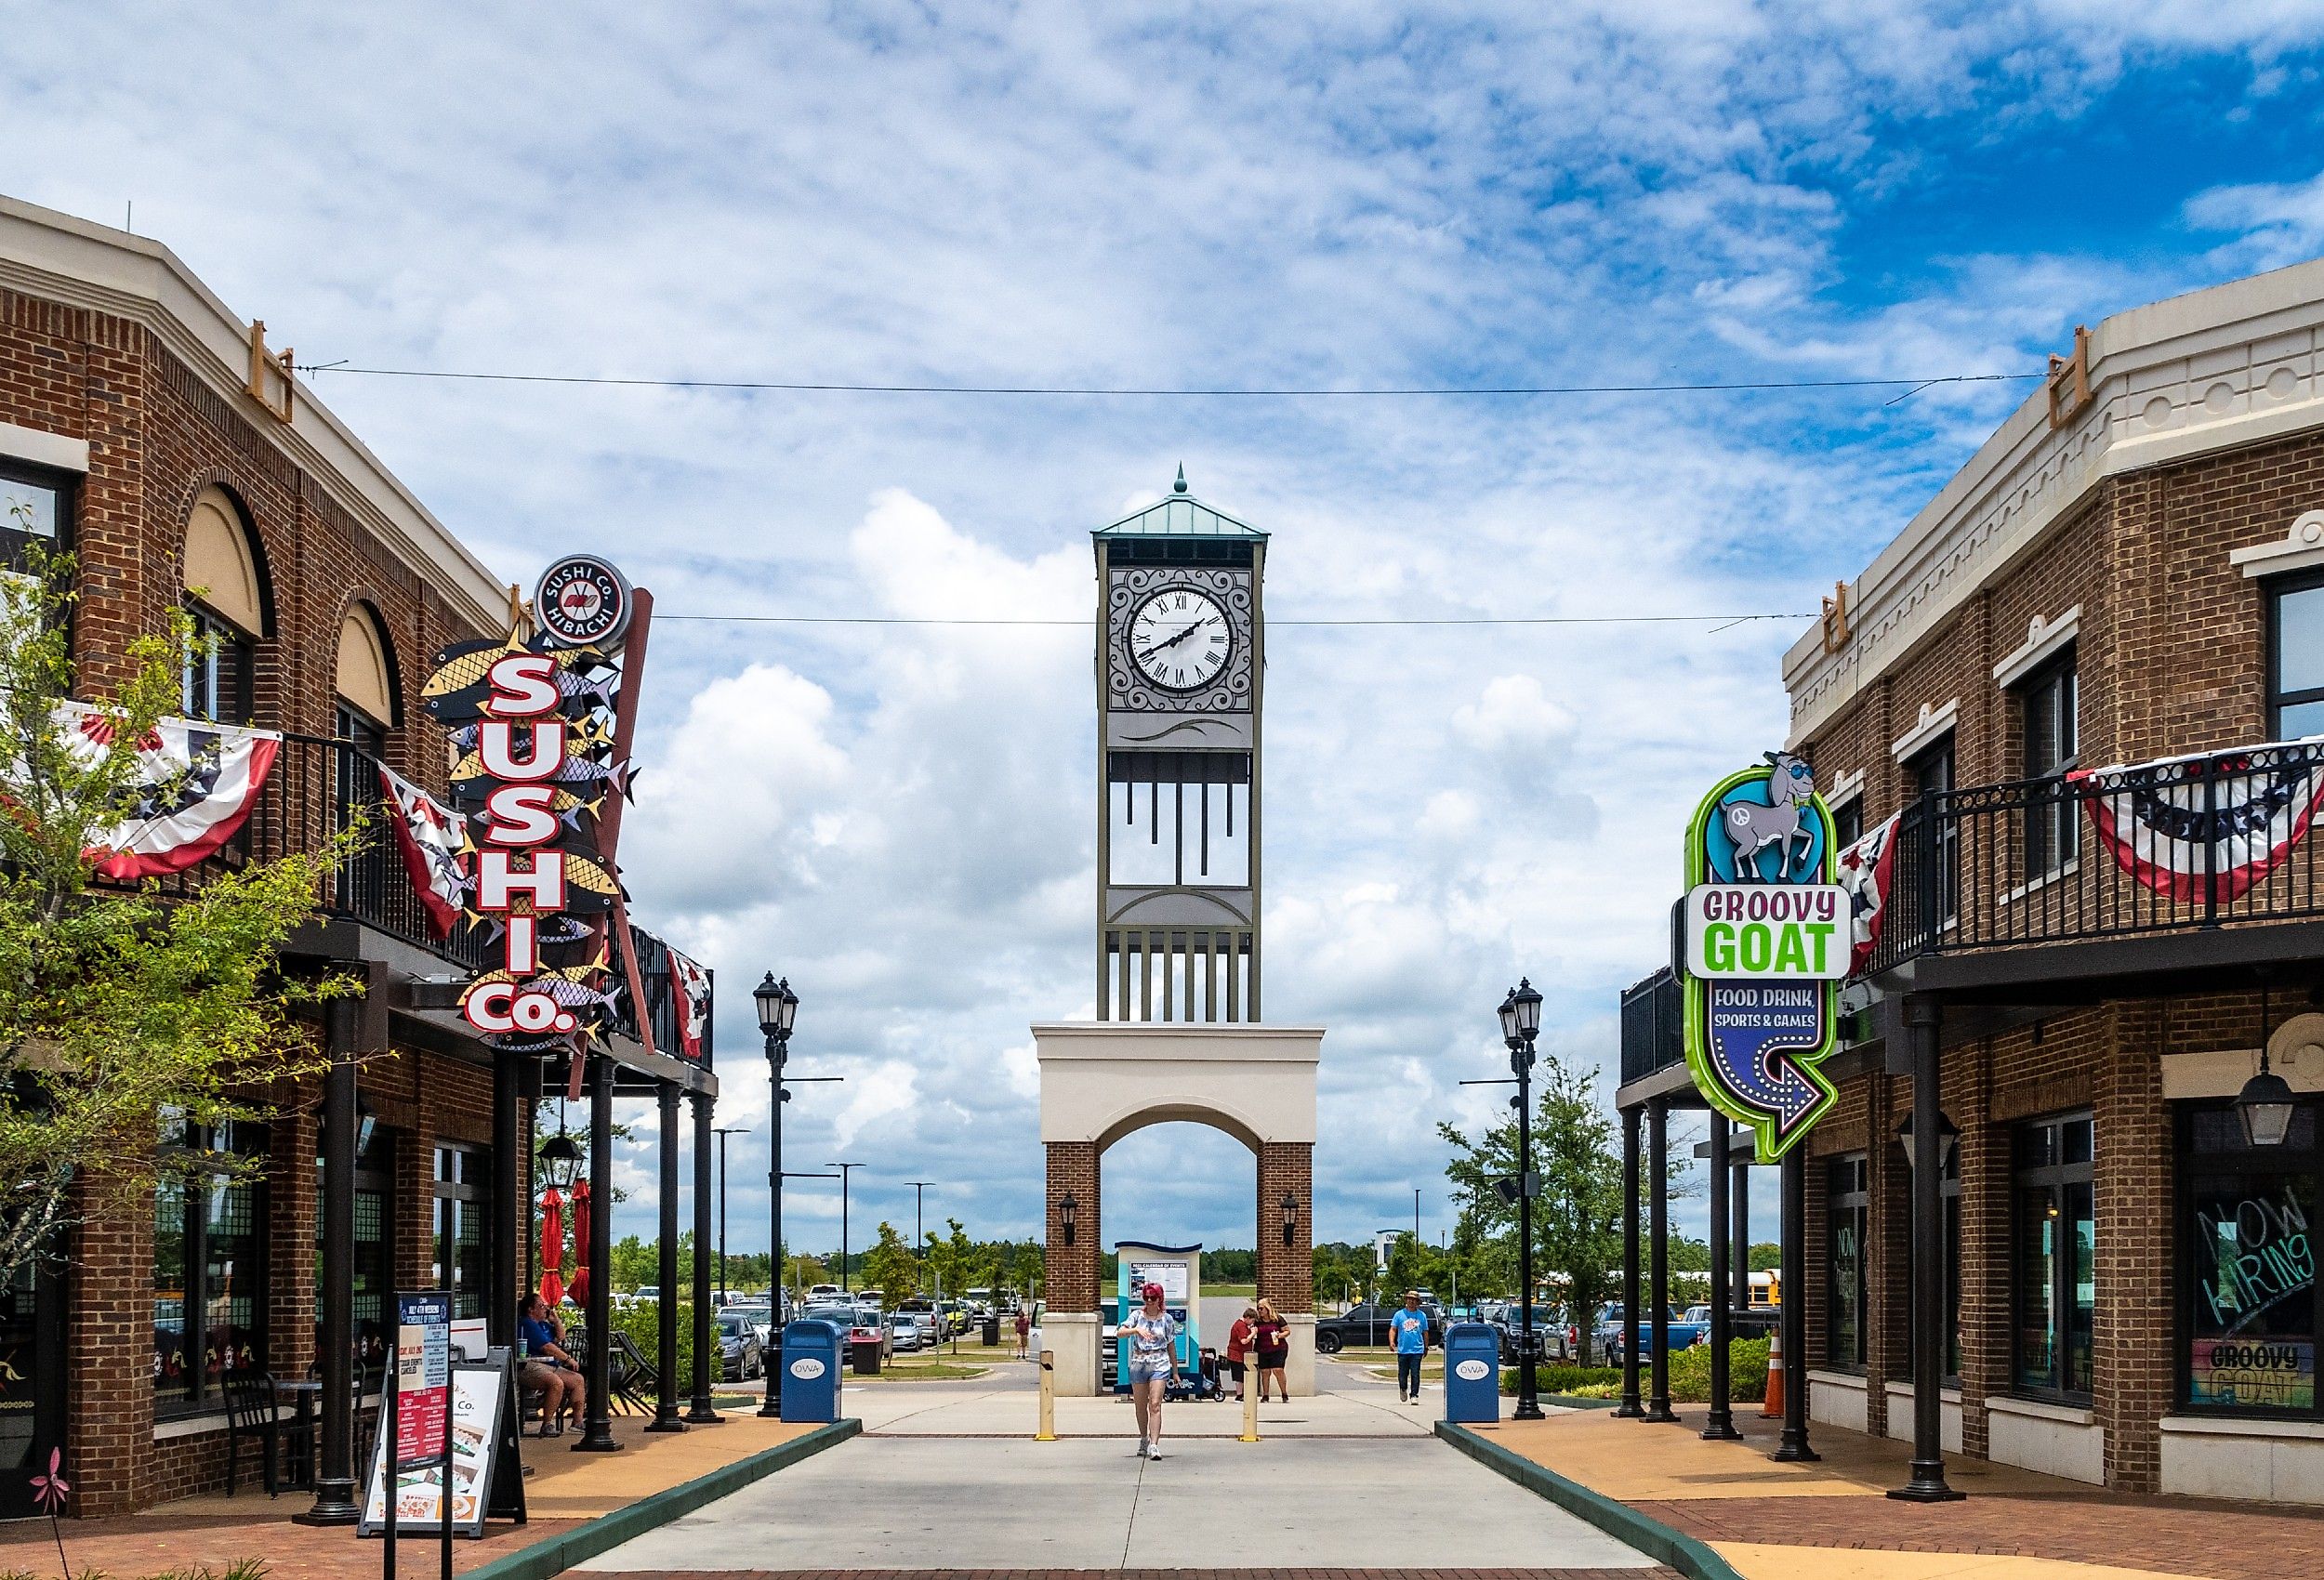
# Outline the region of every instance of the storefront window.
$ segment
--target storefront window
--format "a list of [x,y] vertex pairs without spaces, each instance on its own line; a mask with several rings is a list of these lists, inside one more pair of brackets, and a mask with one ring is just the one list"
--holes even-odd
[[452,1294],[455,1317],[485,1318],[490,1296],[490,1276],[486,1231],[490,1197],[491,1152],[480,1148],[449,1145],[437,1147],[434,1190],[436,1220],[434,1250],[437,1286]]
[[1865,1244],[1868,1215],[1868,1163],[1864,1153],[1831,1158],[1827,1164],[1829,1202],[1828,1241],[1827,1363],[1844,1367],[1862,1367],[1867,1360]]
[[[393,1142],[383,1128],[358,1159],[354,1180],[353,1213],[351,1328],[357,1364],[372,1367],[384,1365],[388,1344],[386,1299],[390,1264],[387,1205],[392,1184]],[[323,1162],[316,1159],[316,1221],[318,1240],[314,1273],[317,1294],[317,1350],[321,1350],[321,1313],[325,1295],[322,1274],[320,1238],[325,1226],[322,1182]]]
[[197,1408],[215,1402],[224,1383],[238,1372],[265,1369],[268,1296],[266,1190],[262,1170],[270,1141],[264,1126],[239,1123],[209,1129],[172,1122],[165,1131],[165,1147],[192,1156],[186,1175],[163,1181],[156,1191],[153,1305],[153,1379],[160,1408]]
[[2183,1306],[2183,1402],[2191,1408],[2259,1413],[2315,1414],[2318,1315],[2313,1225],[2324,1194],[2324,1155],[2317,1151],[2317,1105],[2306,1102],[2296,1113],[2291,1130],[2280,1147],[2251,1148],[2229,1104],[2187,1109],[2182,1118],[2181,1231],[2187,1254],[2180,1259],[2188,1283]]
[[2093,1185],[2093,1127],[2091,1116],[2080,1113],[2021,1126],[2016,1133],[2013,1191],[2014,1377],[2016,1391],[2086,1401],[2093,1386],[2094,1228]]

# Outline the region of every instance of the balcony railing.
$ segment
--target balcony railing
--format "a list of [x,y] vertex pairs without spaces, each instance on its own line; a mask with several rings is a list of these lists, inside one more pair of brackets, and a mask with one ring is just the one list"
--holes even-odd
[[1679,983],[1672,970],[1667,967],[1623,991],[1621,997],[1620,1030],[1620,1082],[1625,1086],[1668,1066],[1683,1062],[1683,1001]]
[[1866,975],[1924,955],[2082,941],[2324,915],[2324,856],[2305,832],[2317,790],[2324,781],[2324,743],[2297,743],[2225,751],[2069,777],[2053,777],[1930,793],[1907,805],[1901,814],[1881,930]]
[[[326,916],[356,921],[437,955],[459,970],[481,973],[498,964],[493,941],[484,930],[459,925],[447,940],[435,937],[404,867],[390,821],[395,813],[383,802],[377,757],[348,741],[287,733],[246,821],[226,848],[185,871],[155,880],[159,892],[185,896],[219,875],[259,862],[317,851],[359,816],[368,822],[364,843],[336,875],[317,908]],[[660,939],[632,925],[646,1016],[657,1050],[680,1056],[681,1007],[670,979],[668,948]],[[638,1022],[624,995],[614,1033],[637,1037]]]

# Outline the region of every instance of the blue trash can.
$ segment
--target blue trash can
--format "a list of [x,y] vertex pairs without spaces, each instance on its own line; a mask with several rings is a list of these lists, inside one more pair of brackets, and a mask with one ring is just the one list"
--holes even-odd
[[1455,1423],[1492,1423],[1499,1417],[1499,1335],[1490,1324],[1472,1322],[1452,1324],[1446,1329],[1444,1343],[1446,1400],[1445,1420]]
[[780,1418],[786,1422],[829,1423],[839,1419],[842,1331],[835,1323],[818,1319],[797,1319],[781,1330],[780,1379]]

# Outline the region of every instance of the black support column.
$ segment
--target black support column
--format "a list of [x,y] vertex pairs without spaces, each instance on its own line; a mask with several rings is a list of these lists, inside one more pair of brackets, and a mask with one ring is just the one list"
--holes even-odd
[[1622,1393],[1617,1415],[1635,1418],[1643,1415],[1636,1327],[1641,1303],[1640,1231],[1641,1139],[1639,1110],[1633,1107],[1622,1110],[1624,1203],[1623,1236],[1623,1319],[1620,1337],[1622,1359]]
[[1670,1406],[1668,1370],[1668,1311],[1670,1296],[1668,1201],[1668,1099],[1655,1099],[1648,1104],[1649,1184],[1651,1288],[1646,1294],[1648,1328],[1651,1336],[1651,1389],[1644,1419],[1666,1424],[1678,1419]]
[[[1733,1283],[1733,1308],[1738,1311],[1748,1311],[1752,1306],[1750,1284],[1750,1168],[1748,1162],[1731,1165],[1729,1206],[1732,1229],[1731,1272]],[[1722,1160],[1722,1166],[1730,1166]]]
[[1902,1008],[1913,1085],[1911,1154],[1912,1269],[1910,1318],[1913,1337],[1914,1449],[1908,1485],[1889,1491],[1890,1498],[1928,1502],[1953,1501],[1965,1496],[1947,1484],[1942,1451],[1940,1388],[1946,1350],[1941,1186],[1944,1122],[1940,1103],[1940,1012],[1936,999],[1923,994],[1906,996]]
[[495,1053],[493,1099],[494,1173],[490,1231],[492,1261],[488,1339],[493,1346],[513,1346],[517,1313],[520,1257],[528,1218],[522,1207],[529,1199],[522,1125],[522,1061],[527,1057],[503,1049]]
[[1733,1425],[1729,1347],[1733,1336],[1729,1273],[1730,1249],[1722,1231],[1728,1216],[1730,1122],[1725,1114],[1714,1109],[1710,1115],[1709,1223],[1710,1277],[1710,1409],[1703,1436],[1708,1439],[1733,1439],[1740,1436]]
[[693,1118],[693,1296],[696,1363],[692,1404],[685,1420],[693,1424],[720,1424],[721,1420],[711,1399],[714,1380],[710,1366],[703,1358],[716,1353],[711,1306],[712,1182],[711,1161],[714,1139],[714,1101],[706,1093],[695,1093],[691,1098]]
[[321,1287],[319,1294],[320,1460],[314,1502],[299,1521],[320,1525],[351,1524],[359,1519],[353,1455],[354,1377],[352,1321],[355,1152],[358,1133],[357,1061],[360,1050],[360,1005],[350,996],[328,1000],[324,1013],[329,1066],[324,1079],[321,1142],[324,1163],[320,1225]]
[[612,1130],[614,1074],[613,1060],[597,1055],[591,1062],[590,1170],[592,1206],[588,1265],[590,1271],[586,1318],[588,1342],[585,1421],[582,1438],[574,1446],[574,1452],[612,1452],[620,1446],[610,1430],[611,1279],[610,1275],[611,1225],[614,1193]]
[[1780,1230],[1781,1254],[1779,1318],[1784,1362],[1784,1418],[1779,1445],[1772,1456],[1778,1461],[1813,1461],[1820,1459],[1808,1442],[1808,1407],[1805,1358],[1805,1157],[1796,1144],[1783,1155],[1780,1166]]
[[[680,1404],[678,1297],[679,1261],[679,1086],[666,1078],[657,1083],[658,1126],[658,1302],[657,1323],[659,1384],[655,1417],[644,1429],[659,1433],[684,1431]],[[698,1351],[695,1357],[697,1370],[706,1369],[707,1359]]]

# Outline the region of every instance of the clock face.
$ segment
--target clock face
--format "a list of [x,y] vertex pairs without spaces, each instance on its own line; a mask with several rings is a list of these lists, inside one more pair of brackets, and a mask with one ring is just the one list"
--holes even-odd
[[1210,684],[1225,670],[1234,643],[1228,618],[1221,605],[1205,591],[1180,585],[1157,591],[1141,604],[1132,617],[1128,633],[1129,652],[1139,670],[1153,685],[1172,691],[1192,691]]

